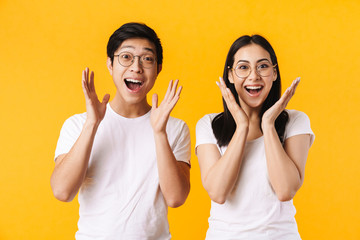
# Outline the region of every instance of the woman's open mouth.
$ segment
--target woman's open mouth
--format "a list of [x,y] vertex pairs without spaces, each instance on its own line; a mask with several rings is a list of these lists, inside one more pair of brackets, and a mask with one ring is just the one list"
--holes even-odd
[[253,96],[257,96],[263,88],[264,87],[259,85],[257,86],[245,86],[245,90],[251,95]]

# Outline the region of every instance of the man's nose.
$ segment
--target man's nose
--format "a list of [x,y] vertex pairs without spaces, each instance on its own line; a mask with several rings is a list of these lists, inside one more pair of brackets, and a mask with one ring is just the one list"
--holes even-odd
[[140,61],[141,61],[140,58],[140,56],[134,56],[132,63],[130,66],[130,70],[132,71],[139,72],[142,70],[142,65]]

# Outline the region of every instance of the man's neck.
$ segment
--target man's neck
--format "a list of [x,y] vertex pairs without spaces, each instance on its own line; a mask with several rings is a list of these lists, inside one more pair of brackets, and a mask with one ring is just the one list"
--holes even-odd
[[122,99],[118,98],[115,97],[110,103],[111,108],[118,114],[126,118],[134,118],[142,116],[149,112],[151,108],[151,106],[147,103],[146,98],[141,102],[137,103],[131,103],[127,102]]

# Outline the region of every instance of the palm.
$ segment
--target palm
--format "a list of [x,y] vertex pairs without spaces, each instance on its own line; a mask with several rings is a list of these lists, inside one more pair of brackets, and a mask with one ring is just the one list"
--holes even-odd
[[296,78],[292,83],[290,87],[288,88],[277,102],[263,114],[262,121],[264,123],[268,123],[273,124],[282,111],[285,109],[288,103],[293,96],[298,85],[300,81],[300,78]]
[[173,85],[173,80],[171,80],[165,96],[163,100],[160,105],[159,107],[158,104],[158,98],[157,94],[154,94],[152,100],[152,108],[150,118],[152,127],[155,132],[161,132],[166,130],[166,125],[169,117],[172,110],[175,106],[179,98],[182,88],[181,86],[176,90],[178,84],[178,80],[177,79]]
[[221,77],[220,80],[220,85],[217,81],[217,83],[220,89],[222,95],[225,101],[227,106],[235,121],[237,126],[239,126],[244,123],[248,123],[248,118],[246,114],[236,101],[233,95],[230,90],[226,87],[225,83]]
[[94,81],[94,74],[92,71],[89,78],[89,70],[87,67],[83,72],[82,82],[82,86],[84,93],[86,102],[87,116],[88,120],[98,124],[104,117],[106,109],[106,105],[109,100],[109,94],[105,95],[102,102],[100,102],[98,98],[95,90]]

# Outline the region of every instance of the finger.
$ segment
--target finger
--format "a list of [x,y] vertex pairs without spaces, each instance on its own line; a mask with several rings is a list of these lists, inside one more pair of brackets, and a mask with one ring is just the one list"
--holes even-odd
[[88,94],[90,92],[89,77],[89,69],[90,68],[86,67],[85,72],[85,79],[86,87],[88,91]]
[[300,82],[300,77],[298,77],[295,81],[294,92],[294,94]]
[[176,96],[178,96],[179,97],[183,88],[182,86],[179,86],[178,91],[177,89]]
[[170,93],[172,87],[173,81],[174,80],[170,80],[168,87],[168,88],[165,95],[164,100],[168,100],[167,99]]
[[225,97],[226,94],[223,82],[221,77],[219,77],[219,82],[216,81],[216,83],[218,86],[220,90],[223,97]]
[[89,79],[89,69],[90,68],[86,67],[86,80],[88,83]]
[[155,92],[152,97],[152,109],[156,109],[158,106],[158,96]]
[[288,103],[291,99],[293,96],[295,92],[296,88],[298,85],[300,79],[298,78],[292,82],[291,86],[287,88],[287,89],[284,93],[282,97],[280,98],[279,102],[284,109],[285,109]]
[[300,81],[300,78],[299,77],[295,79],[292,83],[292,84],[289,89],[290,89],[289,97],[292,98],[295,93],[297,87]]
[[85,97],[88,97],[88,90],[86,82],[86,73],[85,69],[82,73],[82,86]]
[[234,109],[234,110],[238,107],[238,103],[237,105],[235,98],[229,88],[226,89],[227,93],[227,98],[226,102],[229,108]]
[[174,97],[174,96],[176,93],[177,87],[179,80],[177,79],[176,78],[175,82],[174,82],[169,95],[169,101],[171,101]]
[[236,102],[235,98],[229,88],[225,89],[227,90],[228,99],[232,102]]
[[291,87],[287,88],[283,95],[281,97],[278,101],[278,102],[282,108],[285,108],[291,97]]
[[94,79],[94,73],[95,72],[91,71],[90,78],[89,88],[91,92],[95,92]]
[[227,87],[224,80],[222,79],[224,78],[219,77],[220,81],[220,87],[222,91],[223,94],[224,92],[224,95],[222,96],[225,96],[228,100],[229,98],[229,93],[232,95],[231,91]]
[[175,95],[172,99],[170,103],[171,107],[172,110],[178,101],[180,97],[180,94],[182,90],[182,86],[179,86]]
[[225,90],[226,91],[222,85],[220,83],[219,88],[219,89],[223,98],[225,99],[227,94],[226,94]]
[[102,104],[107,104],[110,98],[110,95],[109,94],[105,94],[102,101]]

